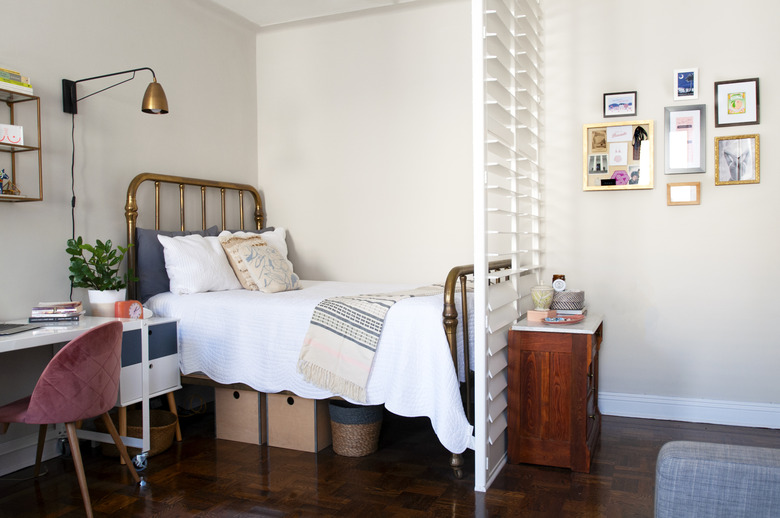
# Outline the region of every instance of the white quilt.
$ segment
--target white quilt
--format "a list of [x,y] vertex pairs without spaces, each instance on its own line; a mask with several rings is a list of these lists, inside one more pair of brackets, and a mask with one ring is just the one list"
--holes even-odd
[[[414,285],[353,283],[320,281],[301,281],[304,289],[270,294],[246,290],[238,290],[181,295],[165,293],[154,296],[145,304],[157,315],[179,319],[179,353],[181,372],[187,374],[200,371],[219,383],[244,383],[261,392],[272,393],[288,390],[304,398],[321,399],[331,397],[331,393],[306,382],[296,370],[300,350],[315,306],[327,297],[387,292],[418,287]],[[468,423],[462,406],[457,378],[442,323],[442,295],[405,299],[395,304],[387,314],[367,386],[367,404],[383,404],[390,412],[407,417],[428,416],[442,445],[451,452],[460,453],[474,446],[473,427]]]

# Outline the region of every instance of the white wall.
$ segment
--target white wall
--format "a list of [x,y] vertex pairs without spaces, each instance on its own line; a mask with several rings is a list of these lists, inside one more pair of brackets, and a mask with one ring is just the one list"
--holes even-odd
[[471,132],[469,2],[465,0],[422,2],[261,30],[257,39],[259,186],[265,193],[269,224],[287,227],[291,258],[299,275],[308,279],[443,282],[450,267],[472,262]]
[[[254,31],[215,10],[205,10],[200,3],[186,0],[115,2],[97,0],[23,1],[0,0],[0,10],[3,14],[3,47],[0,57],[0,67],[18,69],[32,78],[35,94],[41,96],[44,191],[44,201],[31,203],[0,203],[0,246],[2,250],[0,293],[0,320],[28,317],[31,306],[41,300],[67,300],[69,295],[68,264],[64,245],[71,234],[70,209],[71,116],[62,112],[61,78],[80,79],[144,66],[153,67],[168,96],[170,115],[150,116],[140,112],[141,99],[152,75],[140,71],[135,80],[80,102],[76,119],[76,232],[91,241],[101,238],[125,245],[124,204],[127,185],[137,173],[149,171],[192,176],[228,178],[256,184],[257,146]],[[39,352],[3,357],[0,368],[0,405],[29,393],[47,357]],[[94,81],[78,85],[80,97],[111,83]],[[75,290],[74,298],[87,300],[83,290]],[[20,435],[19,427],[11,427],[10,438]],[[10,167],[6,157],[0,156],[0,167]]]
[[[3,245],[3,285],[0,300],[0,319],[26,317],[31,305],[41,300],[68,299],[69,288],[65,242],[71,235],[70,212],[71,115],[62,112],[61,78],[78,79],[145,66],[153,68],[168,97],[170,113],[161,117],[141,113],[139,104],[152,74],[139,72],[135,80],[79,102],[76,118],[76,233],[90,240],[102,238],[125,244],[124,201],[127,185],[137,173],[148,171],[204,177],[233,178],[255,184],[257,153],[253,31],[202,7],[198,3],[179,0],[164,2],[145,0],[118,3],[95,0],[69,0],[58,2],[0,0],[4,17],[2,66],[18,69],[32,78],[35,93],[41,97],[43,136],[44,202],[35,203],[0,203],[0,241]],[[78,84],[79,97],[109,84],[111,79]]]
[[[549,273],[565,273],[570,287],[584,289],[590,307],[605,314],[605,338],[601,366],[601,392],[740,402],[780,403],[780,384],[777,380],[780,352],[774,326],[780,275],[776,264],[779,250],[776,225],[780,187],[776,141],[780,135],[780,108],[775,95],[780,78],[773,55],[780,43],[775,21],[780,7],[770,0],[749,0],[735,5],[730,1],[688,2],[665,0],[647,2],[555,0],[545,2],[547,59],[546,81],[547,263]],[[638,91],[638,118],[655,120],[655,189],[646,191],[582,192],[582,124],[602,122],[602,93],[631,90]],[[672,76],[674,68],[699,67],[700,97],[689,104],[707,104],[707,165],[705,174],[664,175],[663,107],[686,104],[673,101]],[[760,134],[760,185],[714,186],[714,136]],[[760,125],[715,129],[713,81],[760,77]],[[667,207],[666,183],[698,180],[702,187],[700,206]]]

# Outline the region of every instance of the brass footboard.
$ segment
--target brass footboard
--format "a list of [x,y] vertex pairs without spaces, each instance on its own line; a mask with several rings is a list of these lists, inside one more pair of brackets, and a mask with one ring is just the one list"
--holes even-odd
[[[463,330],[464,386],[461,391],[461,396],[468,421],[473,425],[474,421],[473,412],[473,397],[472,376],[470,362],[470,350],[471,346],[469,338],[468,303],[467,295],[468,289],[468,278],[474,274],[474,265],[465,265],[451,268],[445,283],[444,296],[443,323],[456,372],[458,371],[458,354],[457,331],[459,313],[456,302],[456,290],[460,284],[461,302],[461,323]],[[463,461],[462,454],[452,453],[450,460],[450,465],[457,479],[461,479],[463,475]],[[511,268],[511,260],[496,261],[488,263],[488,272],[495,272]]]

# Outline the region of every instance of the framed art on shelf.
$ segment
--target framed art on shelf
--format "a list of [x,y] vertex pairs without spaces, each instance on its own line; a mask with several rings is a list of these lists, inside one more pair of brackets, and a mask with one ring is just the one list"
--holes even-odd
[[715,126],[720,127],[742,125],[759,124],[759,78],[754,78],[746,79],[716,82],[714,83],[715,93]]
[[700,205],[700,182],[682,182],[680,183],[671,183],[667,184],[667,205],[671,206],[676,205]]
[[715,162],[716,166],[715,185],[724,185],[759,183],[760,175],[759,134],[745,135],[722,137],[715,137],[715,149],[716,153]]
[[653,189],[653,120],[638,120],[583,125],[583,191],[612,190]]
[[665,174],[691,173],[705,173],[705,147],[706,105],[690,105],[689,106],[665,107],[664,127],[665,149]]
[[637,114],[637,91],[629,92],[607,93],[603,94],[603,117],[609,117],[634,116]]
[[699,75],[698,68],[688,68],[684,69],[676,69],[674,72],[674,101],[685,100],[694,100],[698,98],[698,83]]

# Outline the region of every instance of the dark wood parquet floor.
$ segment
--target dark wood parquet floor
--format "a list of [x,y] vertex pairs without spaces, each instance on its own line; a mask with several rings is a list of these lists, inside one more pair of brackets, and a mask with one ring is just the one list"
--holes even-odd
[[[507,465],[486,493],[474,492],[473,456],[467,458],[467,474],[462,481],[454,478],[447,464],[447,455],[432,432],[427,419],[407,419],[386,415],[378,453],[362,458],[340,457],[330,447],[316,454],[214,439],[213,412],[182,419],[184,440],[151,459],[143,473],[147,487],[131,486],[129,475],[117,461],[84,444],[85,467],[96,517],[158,516],[163,517],[283,517],[326,516],[362,517],[385,516],[497,517],[510,516],[547,517],[652,517],[655,459],[661,445],[670,440],[698,440],[780,447],[780,430],[755,429],[604,416],[600,443],[589,475],[563,469],[528,465]],[[59,457],[44,463],[49,473],[37,480],[18,481],[32,473],[30,468],[0,478],[0,517],[76,517],[84,513],[71,458]]]

